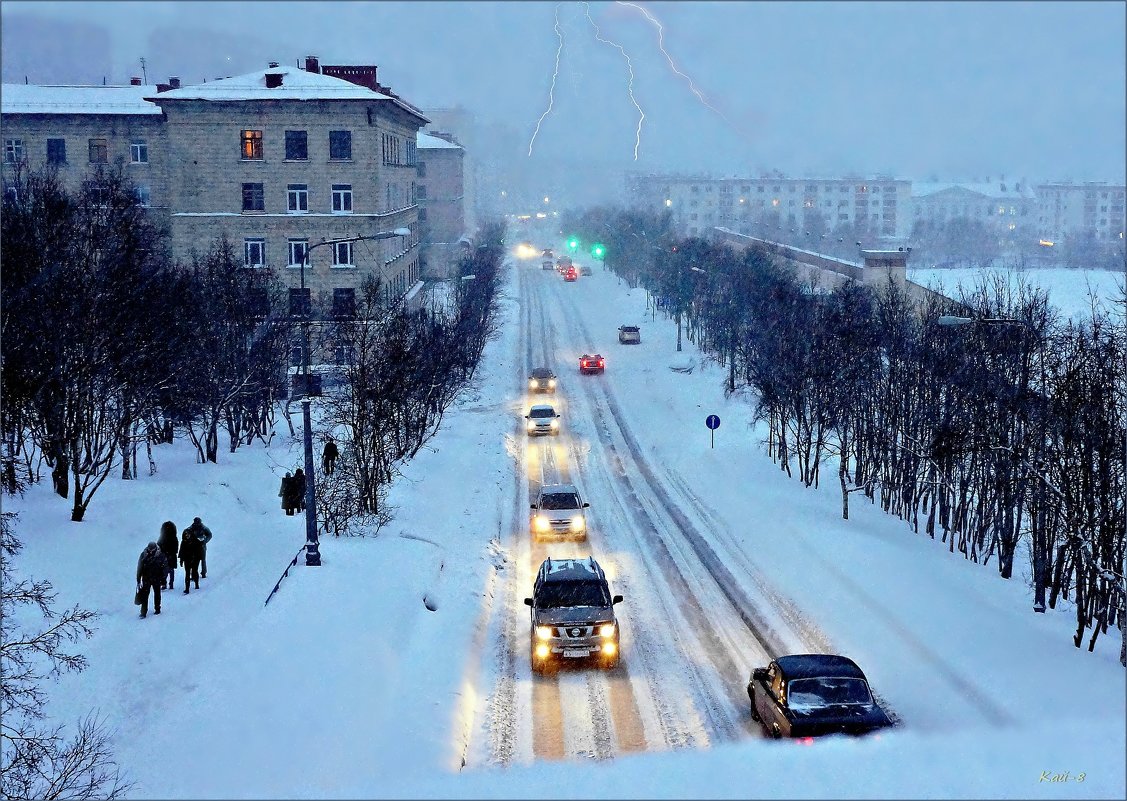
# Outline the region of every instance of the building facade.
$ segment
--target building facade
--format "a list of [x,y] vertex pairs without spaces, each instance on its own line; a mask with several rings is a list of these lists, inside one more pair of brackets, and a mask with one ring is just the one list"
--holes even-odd
[[910,196],[910,181],[886,177],[864,178],[711,178],[699,176],[651,176],[629,175],[626,181],[628,203],[655,211],[665,209],[671,213],[674,226],[691,236],[701,235],[717,225],[744,234],[769,235],[774,229],[789,233],[808,232],[816,236],[843,229],[865,231],[871,238],[905,238],[911,229],[906,210]]
[[1036,213],[1037,229],[1042,242],[1066,243],[1070,237],[1086,236],[1099,243],[1122,246],[1124,241],[1125,221],[1125,194],[1127,187],[1100,182],[1078,183],[1059,182],[1039,184],[1036,190]]
[[450,277],[462,250],[458,241],[467,234],[464,148],[449,134],[438,132],[431,134],[420,131],[417,135],[418,160],[416,198],[423,254],[424,277],[441,279]]

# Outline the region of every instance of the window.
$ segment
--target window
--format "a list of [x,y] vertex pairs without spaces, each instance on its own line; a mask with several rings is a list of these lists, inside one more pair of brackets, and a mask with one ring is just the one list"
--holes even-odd
[[349,160],[352,158],[351,135],[350,131],[345,130],[343,131],[330,131],[330,159],[339,160]]
[[131,163],[139,164],[148,163],[148,155],[147,142],[136,140],[130,144],[130,151]]
[[354,266],[353,259],[353,242],[339,242],[333,245],[333,267],[350,267]]
[[408,140],[406,144],[407,166],[415,166],[417,163],[417,146],[415,142]]
[[338,317],[354,317],[356,314],[355,290],[351,288],[334,288],[333,295],[333,316]]
[[66,157],[66,147],[65,139],[61,138],[47,138],[47,162],[53,164],[65,164],[67,160]]
[[335,213],[352,213],[352,189],[351,185],[345,184],[332,184],[332,211]]
[[23,160],[23,144],[22,139],[5,139],[5,161],[9,163],[17,163]]
[[425,200],[427,197],[427,187],[424,185],[416,185],[416,195],[417,199],[421,200]]
[[308,186],[305,184],[289,184],[287,190],[287,210],[291,213],[308,212]]
[[421,178],[426,178],[426,162],[420,161],[416,163],[417,176]]
[[[290,348],[290,364],[294,367],[300,367],[303,365],[302,352],[302,345],[299,341],[295,341]],[[294,298],[292,294],[295,290],[291,290],[291,312],[290,316],[304,316],[294,312]]]
[[264,211],[264,185],[261,183],[242,183],[242,209],[244,212],[253,211]]
[[244,240],[244,265],[247,267],[264,267],[266,264],[266,243],[265,239],[257,238],[248,238]]
[[147,208],[151,206],[151,192],[150,187],[143,185],[137,185],[135,188],[135,193],[138,205]]
[[427,208],[420,208],[418,211],[418,220],[421,222],[427,222]]
[[352,344],[348,343],[335,345],[335,363],[341,365],[353,364],[354,360],[354,348]]
[[289,258],[288,265],[296,267],[302,265],[307,257],[308,253],[308,239],[288,239],[288,246]]
[[[289,288],[289,313],[291,317],[308,317],[311,313],[311,289],[307,287],[305,289],[294,287]],[[300,347],[298,347],[299,355],[300,357]]]
[[261,160],[264,158],[263,147],[263,132],[260,130],[241,130],[241,158],[245,160]]
[[95,164],[104,163],[108,163],[108,140],[104,138],[92,138],[88,140],[89,152],[89,163]]
[[307,131],[285,130],[285,160],[308,160]]

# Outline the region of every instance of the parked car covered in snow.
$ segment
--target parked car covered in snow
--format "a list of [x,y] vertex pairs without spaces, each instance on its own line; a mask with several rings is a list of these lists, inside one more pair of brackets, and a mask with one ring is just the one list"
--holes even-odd
[[803,654],[778,657],[766,667],[755,668],[747,687],[753,719],[761,723],[767,734],[774,737],[809,737],[837,733],[860,735],[891,725],[891,721],[874,699],[864,673],[852,660],[844,656],[824,654]]

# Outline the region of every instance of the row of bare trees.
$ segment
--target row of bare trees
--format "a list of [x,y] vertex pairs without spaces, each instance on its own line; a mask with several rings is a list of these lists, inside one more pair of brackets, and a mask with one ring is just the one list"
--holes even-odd
[[[658,303],[703,350],[727,366],[726,390],[750,387],[756,394],[758,416],[767,424],[767,451],[783,470],[813,487],[820,483],[823,465],[835,466],[846,518],[851,494],[858,493],[974,562],[990,564],[1007,580],[1025,559],[1038,612],[1069,599],[1076,612],[1075,646],[1087,638],[1090,651],[1102,632],[1125,625],[1125,495],[1127,491],[1127,351],[1122,296],[1110,312],[1095,310],[1083,319],[1061,320],[1042,291],[994,277],[950,301],[931,294],[920,300],[892,281],[876,287],[849,282],[833,290],[802,281],[767,248],[733,249],[698,239],[676,240],[662,217],[600,209],[574,221],[573,230],[608,243],[608,267],[657,295]],[[945,314],[990,321],[949,327],[938,323]]]

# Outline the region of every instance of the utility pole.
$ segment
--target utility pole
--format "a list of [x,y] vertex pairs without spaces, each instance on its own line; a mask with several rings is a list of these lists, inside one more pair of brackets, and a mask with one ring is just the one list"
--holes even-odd
[[140,59],[140,64],[142,69],[143,75],[143,83],[147,84],[146,58],[142,56]]

